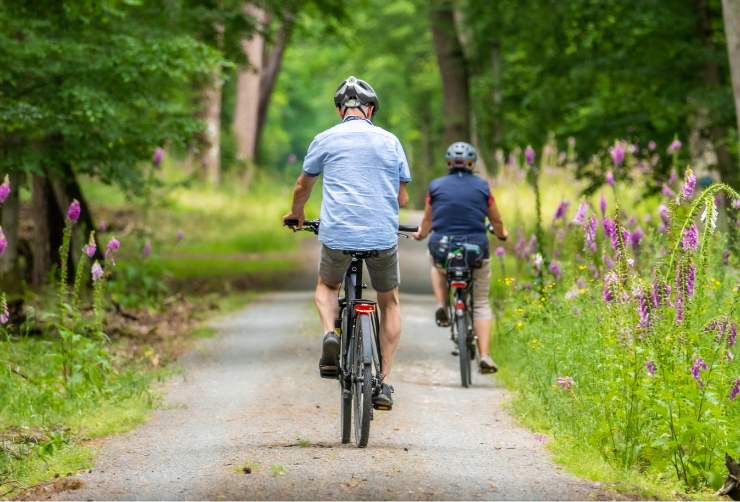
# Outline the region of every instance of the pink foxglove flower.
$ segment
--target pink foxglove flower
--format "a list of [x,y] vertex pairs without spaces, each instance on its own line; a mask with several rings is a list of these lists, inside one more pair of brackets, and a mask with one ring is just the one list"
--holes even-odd
[[688,169],[686,172],[684,183],[681,194],[684,199],[690,199],[694,192],[697,180],[696,177],[691,169]]
[[534,164],[536,155],[534,149],[530,146],[532,145],[528,145],[526,146],[524,154],[526,162],[531,166]]
[[688,228],[684,231],[681,243],[682,248],[687,251],[695,251],[698,246],[698,229],[696,225],[692,223]]
[[615,186],[615,179],[612,170],[608,170],[605,176],[605,180],[607,184],[611,186]]
[[94,236],[94,232],[91,232],[90,234],[88,243],[83,247],[83,251],[89,258],[93,258],[97,250],[96,242]]
[[648,144],[648,148],[650,151],[654,151],[655,150],[657,146],[655,141],[651,140],[650,140]]
[[142,255],[145,259],[146,258],[150,256],[152,252],[152,244],[150,240],[147,240],[144,245],[143,249],[142,250]]
[[673,191],[668,185],[668,184],[664,183],[662,186],[661,193],[665,198],[671,199],[675,197],[675,193]]
[[613,162],[616,167],[620,166],[624,162],[625,154],[625,149],[624,145],[620,142],[616,142],[612,148],[610,148],[610,154]]
[[691,373],[694,379],[703,387],[703,382],[701,376],[701,372],[708,369],[708,367],[705,362],[700,356],[694,360],[691,370]]
[[737,378],[735,382],[730,391],[729,398],[729,399],[734,401],[740,393],[740,378]]
[[500,258],[502,258],[503,257],[505,253],[505,249],[503,247],[499,246],[500,247],[497,247],[495,251],[495,255]]
[[111,263],[115,265],[115,261],[116,255],[120,247],[120,241],[114,237],[106,244],[106,249],[104,254],[104,258],[111,261]]
[[0,297],[0,325],[4,325],[8,323],[10,319],[10,315],[5,294],[3,293]]
[[599,205],[602,217],[606,216],[607,207],[607,203],[605,198],[602,193],[601,197],[600,195]]
[[76,223],[79,219],[81,212],[81,207],[79,201],[75,198],[70,204],[67,211],[67,217],[72,223]]
[[548,268],[548,271],[554,276],[556,280],[560,280],[561,274],[561,270],[560,266],[557,261],[553,260],[550,264]]
[[9,177],[6,173],[2,184],[0,184],[0,204],[4,203],[10,194],[12,189],[10,182]]
[[557,208],[554,216],[553,221],[556,221],[560,219],[564,219],[570,204],[568,201],[561,201]]
[[682,145],[681,141],[677,138],[675,138],[667,148],[667,153],[672,154],[679,151],[682,147]]
[[159,167],[163,159],[164,155],[165,152],[163,148],[159,147],[157,147],[154,151],[152,159],[152,161],[155,167]]
[[2,227],[0,227],[0,256],[1,258],[4,254],[8,245],[8,242],[4,233],[2,229]]
[[92,280],[93,282],[97,282],[99,280],[103,277],[104,272],[101,266],[97,260],[93,263],[93,264],[91,268],[91,274]]
[[655,374],[657,368],[656,367],[655,363],[652,361],[648,361],[645,363],[645,367],[649,375],[652,376]]
[[577,209],[572,222],[577,225],[583,225],[588,211],[588,205],[586,202],[582,202]]

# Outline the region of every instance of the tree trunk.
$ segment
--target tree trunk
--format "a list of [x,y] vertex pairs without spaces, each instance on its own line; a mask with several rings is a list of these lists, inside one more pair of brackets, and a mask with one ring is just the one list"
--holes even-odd
[[239,69],[236,87],[236,94],[233,127],[234,134],[237,145],[237,158],[249,166],[255,158],[259,106],[260,84],[260,77],[263,66],[264,46],[265,40],[260,31],[265,26],[267,19],[265,11],[248,3],[245,7],[246,13],[255,19],[258,29],[247,39],[242,40],[241,45],[249,66]]
[[443,104],[445,127],[445,140],[448,144],[457,141],[471,141],[470,126],[471,118],[469,100],[468,72],[462,46],[455,27],[454,10],[450,0],[437,0],[433,2],[430,17],[431,29],[442,82],[444,98]]
[[221,118],[222,84],[221,69],[217,68],[212,71],[208,84],[201,91],[201,117],[205,124],[205,128],[202,145],[198,155],[198,161],[208,182],[212,185],[218,185],[220,178],[220,140]]
[[51,254],[50,231],[49,218],[50,220],[50,207],[51,191],[48,183],[45,177],[34,174],[32,177],[32,196],[31,207],[33,219],[33,261],[31,277],[31,281],[34,286],[39,286],[44,283],[51,268]]
[[[707,132],[716,156],[717,167],[723,181],[733,186],[738,187],[738,166],[733,162],[726,144],[726,137],[722,128],[716,124],[716,117],[710,115]],[[695,0],[695,5],[697,16],[697,28],[699,39],[706,52],[711,54],[712,46],[712,31],[711,14],[706,0]],[[719,88],[722,84],[720,74],[720,69],[716,61],[708,56],[704,62],[704,79],[708,88]]]
[[[89,232],[95,229],[94,221],[91,210],[81,189],[71,165],[65,163],[61,168],[61,176],[48,177],[53,194],[54,205],[51,212],[52,220],[63,227],[67,209],[73,199],[79,200],[81,211],[80,218],[72,233],[71,250],[79,250],[88,241]],[[52,233],[51,240],[60,239],[61,233],[61,228],[51,227]],[[80,257],[79,253],[73,251],[69,263],[71,268]],[[52,256],[56,257],[56,249],[52,248]],[[70,273],[75,273],[72,268]]]
[[271,98],[274,88],[282,63],[285,50],[289,42],[292,32],[294,24],[294,15],[290,15],[284,19],[276,36],[274,45],[268,54],[263,57],[264,65],[260,79],[259,92],[259,101],[257,119],[255,143],[255,148],[259,149],[262,135],[266,121]]
[[7,241],[7,247],[4,254],[0,260],[0,274],[5,275],[17,273],[18,243],[20,218],[20,201],[19,194],[21,182],[21,176],[19,173],[11,172],[9,178],[11,184],[12,190],[2,207],[2,215],[1,226],[6,237]]
[[[738,134],[740,134],[740,0],[722,0],[723,14],[731,76],[735,105],[735,111],[738,129]],[[723,180],[734,187],[736,189],[740,189],[740,169],[736,164],[734,167],[730,164],[730,171],[726,173],[722,173]]]

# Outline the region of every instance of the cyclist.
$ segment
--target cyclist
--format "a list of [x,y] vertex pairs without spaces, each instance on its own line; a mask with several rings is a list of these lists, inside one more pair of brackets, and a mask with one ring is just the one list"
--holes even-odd
[[449,146],[446,155],[449,174],[434,180],[429,185],[423,219],[418,230],[413,236],[416,240],[422,240],[431,232],[429,248],[432,257],[431,280],[438,306],[435,316],[438,326],[449,326],[447,280],[445,271],[436,252],[442,239],[455,237],[480,246],[483,256],[482,267],[473,269],[474,332],[477,337],[481,356],[480,370],[483,374],[496,372],[497,368],[489,353],[489,341],[492,315],[488,299],[491,275],[488,243],[485,218],[489,219],[499,240],[506,240],[508,234],[487,182],[473,173],[477,157],[476,149],[468,143],[456,142]]
[[283,219],[297,219],[300,227],[304,220],[304,209],[318,176],[323,173],[323,188],[319,235],[322,245],[315,299],[324,332],[319,369],[322,377],[333,378],[337,376],[340,345],[335,329],[338,291],[352,257],[343,250],[376,251],[376,255],[366,259],[367,268],[378,299],[381,319],[382,384],[373,399],[373,404],[380,409],[391,409],[393,387],[388,384],[394,357],[401,334],[401,322],[399,296],[400,273],[397,253],[399,208],[408,202],[406,186],[411,180],[410,170],[403,148],[395,135],[373,124],[372,119],[379,107],[378,96],[367,82],[350,76],[339,85],[334,96],[334,102],[341,122],[316,136],[310,145],[294,190],[291,211]]

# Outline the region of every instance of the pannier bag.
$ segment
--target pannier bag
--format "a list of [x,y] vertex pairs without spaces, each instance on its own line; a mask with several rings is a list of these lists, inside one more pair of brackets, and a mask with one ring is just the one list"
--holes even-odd
[[484,254],[480,245],[467,242],[462,238],[444,236],[437,243],[430,243],[430,251],[435,262],[436,263],[446,268],[451,267],[461,267],[466,266],[472,268],[481,268]]

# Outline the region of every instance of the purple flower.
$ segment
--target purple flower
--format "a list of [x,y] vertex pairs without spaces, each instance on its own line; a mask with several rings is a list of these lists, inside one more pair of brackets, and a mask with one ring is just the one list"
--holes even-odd
[[652,293],[651,293],[653,305],[656,308],[662,305],[667,303],[671,293],[671,287],[669,284],[659,281],[655,281],[652,286]]
[[102,278],[104,273],[102,268],[98,261],[96,260],[93,264],[91,268],[91,273],[92,281],[95,282]]
[[638,297],[638,306],[639,322],[638,326],[644,329],[649,327],[650,323],[650,305],[647,297],[642,291]]
[[537,239],[535,235],[532,235],[529,240],[526,247],[525,251],[525,255],[528,257],[532,254],[536,252],[537,248]]
[[613,260],[610,256],[606,255],[603,258],[604,263],[605,261],[606,267],[610,270],[612,270],[614,268],[615,264]]
[[700,356],[696,360],[695,358],[693,365],[691,369],[691,373],[694,379],[698,382],[703,386],[703,383],[701,377],[701,371],[709,369],[708,368],[704,360]]
[[662,188],[661,192],[664,197],[671,199],[675,197],[675,193],[673,191],[668,185],[664,183],[662,186]]
[[554,216],[553,221],[556,221],[560,219],[564,219],[570,204],[568,201],[561,201],[557,208]]
[[729,395],[729,399],[734,401],[740,393],[740,378],[737,378],[735,382],[730,391]]
[[625,156],[625,149],[624,145],[620,142],[616,142],[612,148],[610,148],[610,152],[612,160],[615,166],[619,166],[623,163]]
[[606,215],[607,208],[607,204],[606,200],[603,195],[602,193],[599,201],[599,205],[602,217]]
[[569,376],[564,376],[566,377],[561,377],[557,378],[557,384],[564,390],[571,390],[574,384],[575,383],[573,378]]
[[653,376],[655,373],[657,368],[656,367],[655,363],[652,361],[647,361],[645,364],[645,368],[650,376]]
[[669,210],[667,206],[663,204],[660,204],[658,208],[660,218],[664,225],[667,226],[670,222],[670,214]]
[[[503,257],[505,253],[505,249],[503,247],[499,246],[500,247],[497,247],[495,251],[495,255],[500,258],[502,258]],[[522,240],[523,242],[523,239]]]
[[684,250],[689,251],[695,251],[698,246],[698,230],[697,225],[693,223],[688,227],[686,228],[683,234],[681,245]]
[[557,261],[553,260],[550,264],[548,268],[549,272],[554,276],[556,280],[560,280],[561,274],[561,269]]
[[97,250],[96,243],[94,237],[94,232],[91,232],[90,234],[88,243],[83,247],[83,251],[89,258],[93,258]]
[[605,176],[605,180],[607,184],[611,186],[615,186],[615,179],[612,170],[608,170]]
[[684,272],[684,278],[687,295],[690,297],[693,296],[695,284],[696,272],[696,267],[692,262],[685,267]]
[[544,263],[544,261],[543,256],[539,253],[537,253],[534,257],[533,262],[535,269],[539,271]]
[[183,240],[185,235],[183,230],[178,230],[176,235],[176,239],[178,243],[182,241]]
[[730,328],[729,333],[727,339],[727,346],[731,348],[735,345],[737,336],[737,327],[736,323],[732,322],[731,324],[730,322]]
[[109,223],[107,221],[103,220],[104,221],[100,221],[97,226],[97,230],[101,232],[105,232],[107,231],[109,227]]
[[597,221],[595,217],[591,217],[588,221],[584,226],[585,246],[588,249],[595,253],[597,248],[596,243],[596,237]]
[[682,145],[681,141],[677,138],[674,138],[674,139],[668,147],[666,151],[670,154],[672,154],[676,152],[681,149]]
[[675,320],[676,324],[681,324],[684,318],[684,303],[683,294],[679,292],[677,293],[674,305],[675,309]]
[[147,239],[142,249],[142,255],[145,259],[146,258],[150,256],[152,252],[152,245],[151,241]]
[[152,161],[155,167],[159,167],[163,159],[164,155],[165,152],[163,148],[159,147],[157,147],[154,151],[152,159]]
[[4,203],[10,194],[12,190],[10,183],[9,177],[6,173],[3,183],[0,186],[0,204]]
[[104,254],[104,258],[111,261],[111,263],[115,264],[115,260],[117,252],[120,248],[120,241],[114,237],[106,244],[106,250]]
[[2,229],[2,227],[0,227],[0,256],[1,258],[4,254],[8,245],[8,242],[4,233]]
[[614,294],[618,279],[616,274],[614,272],[610,272],[606,274],[604,281],[603,296],[604,302],[611,303],[614,299]]
[[602,221],[602,224],[605,234],[610,240],[611,245],[613,249],[617,249],[618,239],[616,223],[612,220],[608,218],[604,218]]
[[657,146],[655,141],[654,140],[650,140],[648,144],[648,148],[650,151],[654,151],[655,150]]
[[67,217],[71,222],[76,223],[79,219],[81,213],[81,209],[79,201],[75,198],[70,204],[67,211]]
[[10,319],[10,315],[7,303],[5,294],[3,293],[0,297],[0,325],[4,325],[8,323]]
[[526,259],[527,257],[526,252],[526,245],[527,245],[526,241],[524,237],[520,237],[514,249],[516,256],[520,259]]
[[693,194],[696,184],[696,177],[691,169],[688,169],[686,172],[684,183],[681,194],[684,199],[690,199]]
[[531,166],[534,164],[535,158],[535,152],[531,145],[526,146],[524,154],[526,162]]
[[640,227],[638,227],[630,233],[630,237],[629,241],[632,247],[635,251],[639,246],[643,237],[643,232]]
[[586,202],[582,202],[577,209],[572,222],[577,225],[582,225],[585,221],[586,216],[588,211],[588,205]]

